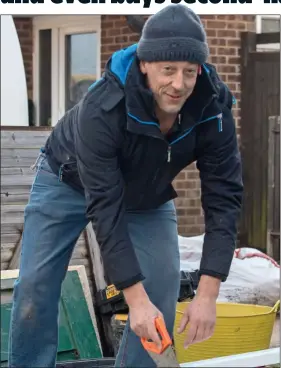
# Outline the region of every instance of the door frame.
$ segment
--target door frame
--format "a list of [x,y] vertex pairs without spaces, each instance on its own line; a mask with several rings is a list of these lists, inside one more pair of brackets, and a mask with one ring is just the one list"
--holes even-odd
[[[264,33],[262,27],[262,20],[265,19],[281,19],[281,16],[279,15],[256,15],[256,33],[259,34]],[[267,44],[257,45],[257,51],[276,51],[280,50],[280,43],[269,43]]]
[[33,100],[35,108],[35,125],[39,127],[39,83],[40,79],[39,74],[39,30],[50,29],[52,30],[52,42],[51,51],[52,55],[51,66],[52,71],[51,80],[52,87],[51,90],[51,124],[53,127],[64,114],[65,83],[65,75],[64,70],[65,60],[62,56],[64,54],[65,43],[61,41],[66,34],[74,34],[94,32],[97,34],[97,56],[96,67],[97,65],[96,75],[97,79],[100,78],[101,72],[101,15],[89,15],[83,16],[77,15],[73,16],[65,15],[54,15],[52,16],[37,16],[33,17],[33,38],[34,42],[33,61]]

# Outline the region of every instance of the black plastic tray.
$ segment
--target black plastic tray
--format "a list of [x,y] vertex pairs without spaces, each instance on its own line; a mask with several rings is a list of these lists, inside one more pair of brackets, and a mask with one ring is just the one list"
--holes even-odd
[[82,360],[61,362],[57,363],[56,367],[59,368],[100,368],[98,367],[107,368],[112,368],[114,367],[115,359],[113,358],[102,358],[100,359]]

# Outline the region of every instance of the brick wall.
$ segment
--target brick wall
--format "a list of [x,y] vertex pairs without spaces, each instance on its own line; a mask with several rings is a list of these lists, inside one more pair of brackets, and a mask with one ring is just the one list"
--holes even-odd
[[[209,61],[215,65],[221,77],[228,85],[237,99],[237,104],[234,110],[238,133],[239,134],[240,79],[240,60],[239,56],[240,44],[240,31],[255,30],[255,21],[254,16],[236,15],[218,15],[216,16],[201,16],[207,33],[210,50],[210,57]],[[201,209],[200,192],[200,183],[197,170],[194,164],[179,174],[174,183],[176,189],[179,196],[176,201],[179,223],[179,233],[182,235],[195,235],[204,232],[204,225],[203,214]],[[138,40],[138,35],[132,33],[126,24],[125,18],[121,16],[106,15],[102,17],[102,68],[112,52],[120,48],[125,47]]]
[[28,18],[14,17],[14,20],[19,39],[20,44],[23,57],[26,76],[27,81],[28,97],[32,99],[33,80],[32,69],[32,55],[33,51],[32,18]]

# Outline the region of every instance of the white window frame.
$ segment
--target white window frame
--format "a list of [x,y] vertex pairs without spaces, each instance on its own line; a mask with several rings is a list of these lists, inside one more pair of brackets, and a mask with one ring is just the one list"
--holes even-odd
[[[35,16],[33,19],[33,37],[34,41],[33,62],[33,98],[35,109],[35,125],[39,126],[39,30],[50,29],[52,30],[52,58],[51,62],[52,66],[52,73],[51,77],[52,87],[51,92],[52,96],[51,103],[51,125],[55,126],[58,120],[62,117],[65,112],[65,75],[64,71],[65,65],[65,36],[69,34],[74,34],[95,32],[97,35],[97,45],[96,76],[97,80],[101,75],[101,19],[100,15],[79,16],[58,15],[54,16]],[[59,72],[63,70],[63,74]]]
[[[256,32],[257,34],[261,34],[262,32],[262,19],[280,19],[280,15],[257,15],[256,18]],[[270,51],[276,50],[280,50],[280,44],[278,43],[273,43],[271,44],[267,44],[259,45],[257,46],[257,50],[266,50],[264,51],[272,50]]]

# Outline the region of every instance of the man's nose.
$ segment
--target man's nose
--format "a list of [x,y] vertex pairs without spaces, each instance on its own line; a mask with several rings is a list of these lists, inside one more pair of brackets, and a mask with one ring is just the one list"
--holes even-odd
[[180,71],[179,73],[175,74],[173,78],[172,85],[174,89],[178,91],[182,91],[184,88],[184,77],[182,73]]

